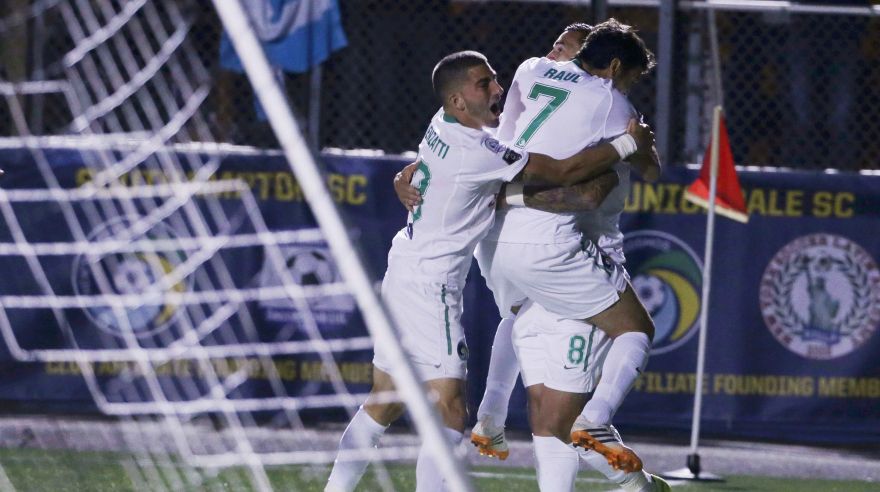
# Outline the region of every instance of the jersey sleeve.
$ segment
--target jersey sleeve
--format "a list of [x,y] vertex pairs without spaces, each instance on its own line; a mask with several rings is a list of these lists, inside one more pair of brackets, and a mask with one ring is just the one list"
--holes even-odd
[[471,155],[469,159],[469,165],[465,167],[459,175],[459,180],[463,182],[480,183],[495,181],[503,181],[508,182],[512,180],[520,173],[527,163],[529,158],[528,152],[513,149],[487,134],[482,139],[478,147],[472,147],[468,150]]

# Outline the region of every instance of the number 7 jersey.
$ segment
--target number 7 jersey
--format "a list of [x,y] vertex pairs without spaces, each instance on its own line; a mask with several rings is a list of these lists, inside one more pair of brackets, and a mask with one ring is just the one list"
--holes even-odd
[[[497,135],[499,140],[512,143],[512,148],[545,154],[558,159],[567,158],[588,146],[595,145],[625,133],[630,119],[637,118],[637,113],[626,97],[614,88],[610,80],[591,75],[574,62],[555,62],[546,58],[530,58],[520,65],[509,90]],[[530,244],[552,244],[564,243],[581,238],[573,214],[557,214],[521,207],[513,207],[499,213],[496,223],[487,238],[499,242]],[[629,188],[629,167],[618,163],[615,167],[620,179],[619,189],[625,194]]]
[[405,266],[415,275],[419,275],[445,284],[463,286],[477,243],[484,238],[494,221],[496,196],[503,182],[509,182],[520,173],[528,160],[527,152],[513,150],[501,144],[486,131],[465,127],[441,110],[433,117],[419,148],[418,169],[410,183],[421,191],[422,201],[408,217],[407,225],[394,237],[389,255],[389,266]]

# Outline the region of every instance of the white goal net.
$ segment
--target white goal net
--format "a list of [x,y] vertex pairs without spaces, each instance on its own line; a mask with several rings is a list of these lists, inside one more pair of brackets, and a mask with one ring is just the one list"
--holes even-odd
[[[366,398],[349,390],[339,354],[361,353],[367,362],[373,343],[398,343],[344,226],[237,1],[115,0],[12,0],[0,20],[0,42],[14,43],[23,31],[49,25],[66,48],[15,78],[13,63],[7,59],[0,92],[14,135],[1,139],[6,175],[0,182],[0,266],[15,277],[0,279],[0,331],[5,349],[1,365],[24,375],[38,371],[57,378],[59,402],[78,395],[91,401],[91,410],[43,415],[39,405],[26,405],[0,416],[0,490],[51,490],[58,479],[74,489],[93,490],[91,480],[122,483],[121,490],[321,490],[335,456],[340,427],[327,426],[326,415],[343,423]],[[190,41],[193,16],[215,6],[242,60],[290,165],[288,169],[308,203],[282,218],[265,214],[256,185],[223,168],[230,156],[260,157],[272,153],[223,145],[205,103],[212,97],[212,76]],[[427,442],[437,443],[434,453],[458,490],[469,487],[402,352],[396,376],[401,398],[408,404],[414,426]],[[374,463],[363,490],[404,490],[387,462],[413,461],[420,443],[390,435],[377,450],[362,449]],[[324,330],[325,306],[349,306],[370,329],[359,336],[341,336]],[[39,120],[47,103],[70,115],[67,125],[47,132]],[[59,477],[33,470],[72,469]],[[270,331],[260,322],[269,315],[278,321]]]

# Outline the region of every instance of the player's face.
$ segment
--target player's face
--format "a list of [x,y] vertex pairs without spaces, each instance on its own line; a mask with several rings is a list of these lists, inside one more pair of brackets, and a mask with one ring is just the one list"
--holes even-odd
[[626,70],[622,70],[613,76],[613,84],[616,89],[625,94],[629,91],[642,76],[642,69],[637,67]]
[[583,33],[576,31],[564,31],[554,43],[553,47],[546,57],[552,60],[561,62],[570,61],[575,57],[582,47],[585,36]]
[[465,101],[467,114],[482,126],[495,128],[499,125],[499,117],[501,113],[501,96],[504,92],[497,80],[495,71],[489,66],[485,65],[473,67],[468,70],[468,79],[461,91],[462,97]]

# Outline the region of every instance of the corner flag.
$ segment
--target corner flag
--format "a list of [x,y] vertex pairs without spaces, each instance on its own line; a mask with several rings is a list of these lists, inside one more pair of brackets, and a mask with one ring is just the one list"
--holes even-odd
[[[718,148],[717,192],[715,202],[717,213],[737,221],[745,223],[749,220],[746,205],[734,165],[734,161],[730,145],[724,117],[721,115],[718,132]],[[706,151],[698,179],[685,190],[685,198],[690,201],[705,208],[709,208],[709,199],[712,141]]]

